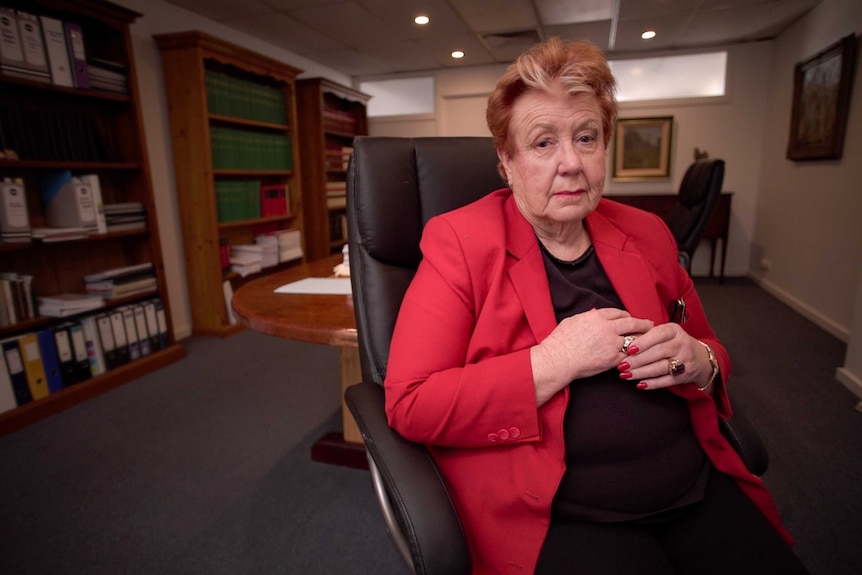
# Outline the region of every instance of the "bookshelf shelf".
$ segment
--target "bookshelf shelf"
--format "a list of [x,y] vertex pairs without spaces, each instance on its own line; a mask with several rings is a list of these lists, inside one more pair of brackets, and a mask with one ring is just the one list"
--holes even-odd
[[16,431],[48,416],[70,408],[140,377],[142,375],[162,368],[185,357],[185,350],[183,346],[176,344],[165,349],[154,352],[135,362],[118,367],[102,375],[96,376],[88,380],[63,389],[39,400],[33,401],[13,411],[0,413],[0,436]]
[[20,170],[67,169],[77,171],[93,170],[106,171],[137,171],[141,170],[141,164],[134,162],[76,162],[54,161],[0,159],[0,168],[6,172]]
[[[0,339],[22,332],[31,331],[44,328],[60,322],[64,322],[73,321],[77,319],[94,313],[94,309],[60,318],[47,316],[39,316],[19,322],[10,326],[0,327]],[[136,294],[133,296],[112,299],[105,302],[104,308],[97,308],[97,310],[105,311],[118,307],[127,305],[154,298],[160,296],[157,290],[152,291]]]
[[284,170],[274,169],[270,170],[262,169],[214,169],[212,173],[216,176],[235,177],[263,177],[267,176],[290,177],[294,175],[294,170]]
[[230,125],[251,127],[270,130],[278,132],[285,132],[289,130],[289,126],[282,124],[252,120],[216,114],[209,114],[208,116],[211,122],[216,123]]
[[[230,322],[225,299],[225,280],[233,285],[243,282],[239,275],[222,270],[221,247],[223,240],[233,245],[254,243],[257,234],[290,228],[303,229],[303,219],[296,117],[296,77],[301,71],[288,65],[198,31],[192,31],[154,36],[161,53],[169,106],[174,161],[194,334],[228,336],[243,328]],[[263,187],[286,187],[286,215],[254,217],[258,212],[248,209],[247,199],[260,203]],[[227,200],[240,198],[240,209]],[[261,153],[248,153],[256,144]],[[277,267],[264,269],[263,273],[274,271]],[[247,106],[253,96],[255,105]]]
[[311,78],[297,81],[297,102],[302,114],[298,115],[302,169],[303,213],[307,259],[318,260],[340,251],[347,241],[345,219],[346,210],[342,207],[346,183],[346,164],[354,137],[367,134],[367,116],[366,105],[371,96],[322,78]]
[[114,92],[96,89],[90,89],[86,90],[78,88],[73,88],[44,83],[15,77],[4,76],[0,76],[0,86],[15,86],[24,89],[31,89],[35,91],[57,93],[69,97],[94,100],[111,101],[123,103],[129,103],[131,99],[128,95]]
[[288,215],[284,216],[277,216],[244,220],[222,222],[218,222],[219,229],[239,228],[258,225],[273,224],[278,224],[294,220],[298,217],[294,215]]
[[[88,61],[83,63],[89,75],[94,59],[121,63],[127,92],[60,86],[57,78],[45,83],[0,75],[0,147],[13,151],[17,159],[0,158],[0,177],[23,182],[30,228],[47,227],[48,217],[41,192],[41,175],[67,170],[70,176],[96,176],[105,205],[133,202],[145,211],[146,228],[95,234],[73,240],[47,242],[34,239],[25,243],[0,243],[0,284],[3,288],[28,276],[30,284],[17,283],[14,299],[17,318],[8,313],[10,301],[5,295],[6,315],[0,313],[0,335],[3,345],[0,385],[9,385],[15,374],[6,360],[16,347],[23,356],[26,338],[40,337],[38,363],[54,386],[47,395],[35,394],[25,400],[15,396],[16,407],[0,412],[0,435],[14,431],[176,361],[185,355],[185,348],[174,339],[142,122],[130,28],[140,14],[102,0],[6,0],[3,7],[58,20],[62,24],[80,26]],[[97,332],[88,339],[92,354],[82,358],[83,380],[73,384],[62,369],[50,367],[51,358],[63,365],[62,355],[43,345],[88,323],[93,326],[97,315],[137,307],[145,302],[158,302],[164,314],[164,334],[158,345],[127,363],[108,365],[96,358],[103,353],[103,337]],[[85,292],[84,275],[151,262],[156,286],[152,291],[105,301],[105,306],[62,317],[40,316],[38,297]],[[28,375],[26,383],[32,389],[36,385]]]
[[49,249],[75,243],[102,242],[112,242],[124,238],[146,236],[151,233],[147,228],[139,229],[110,232],[103,234],[90,234],[85,237],[73,239],[49,241],[32,240],[27,242],[7,243],[0,243],[0,252],[7,251],[18,251],[34,249]]

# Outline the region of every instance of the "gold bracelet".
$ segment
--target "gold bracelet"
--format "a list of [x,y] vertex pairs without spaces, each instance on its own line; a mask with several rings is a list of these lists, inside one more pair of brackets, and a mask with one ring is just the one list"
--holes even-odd
[[705,392],[711,387],[715,379],[719,373],[719,365],[712,349],[705,343],[701,341],[697,341],[707,350],[709,359],[712,369],[711,375],[707,383],[703,386],[697,386],[698,391]]

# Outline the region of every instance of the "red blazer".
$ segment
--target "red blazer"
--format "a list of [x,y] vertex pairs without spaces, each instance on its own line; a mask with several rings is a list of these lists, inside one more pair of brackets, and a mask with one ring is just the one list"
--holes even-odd
[[[542,255],[532,227],[519,212],[509,190],[503,188],[467,206],[429,220],[422,236],[423,259],[403,302],[393,336],[386,380],[386,409],[390,425],[407,438],[429,446],[449,486],[471,549],[474,574],[532,573],[548,529],[551,503],[565,468],[563,417],[569,397],[568,387],[538,409],[536,405],[529,349],[551,333],[556,324]],[[657,324],[668,322],[668,304],[681,296],[687,304],[686,332],[712,346],[720,365],[723,381],[716,381],[714,399],[686,384],[670,388],[688,401],[694,431],[716,469],[731,476],[789,542],[772,499],[760,480],[748,472],[740,458],[719,432],[716,417],[728,417],[731,411],[724,385],[731,371],[728,355],[710,327],[690,277],[678,263],[676,245],[666,225],[657,216],[603,198],[596,210],[587,216],[586,225],[599,260],[625,306],[633,316],[651,319]]]

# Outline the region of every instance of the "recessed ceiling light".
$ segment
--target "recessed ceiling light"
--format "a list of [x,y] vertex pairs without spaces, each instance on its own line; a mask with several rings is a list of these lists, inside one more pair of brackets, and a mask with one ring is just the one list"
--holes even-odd
[[648,40],[653,38],[656,36],[656,32],[651,30],[650,30],[643,32],[641,36],[643,40]]
[[456,50],[451,53],[452,58],[459,59],[464,57],[465,53],[464,52],[459,50]]
[[424,25],[429,23],[430,21],[429,17],[424,15],[420,15],[416,17],[415,16],[414,22],[419,25]]

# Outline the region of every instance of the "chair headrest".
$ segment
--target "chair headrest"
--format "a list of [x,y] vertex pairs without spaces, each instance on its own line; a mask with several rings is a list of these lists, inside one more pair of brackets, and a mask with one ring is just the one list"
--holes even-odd
[[689,209],[703,203],[715,185],[721,186],[724,173],[724,161],[719,159],[701,160],[692,163],[686,171],[679,190],[679,202]]
[[491,138],[471,137],[438,137],[416,138],[360,137],[354,141],[348,184],[354,207],[357,228],[358,240],[366,252],[375,259],[388,264],[416,268],[421,258],[419,243],[423,227],[431,217],[449,211],[478,199],[503,185],[497,166],[498,159]]

